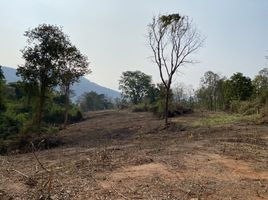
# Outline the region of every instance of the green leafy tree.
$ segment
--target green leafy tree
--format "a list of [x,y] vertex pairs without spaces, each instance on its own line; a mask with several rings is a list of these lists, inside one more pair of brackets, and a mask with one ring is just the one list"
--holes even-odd
[[45,102],[46,94],[49,90],[59,82],[59,66],[63,64],[62,61],[62,53],[65,52],[66,47],[68,47],[69,43],[68,37],[63,33],[62,29],[57,26],[52,25],[42,24],[35,28],[25,32],[24,36],[26,36],[28,45],[22,50],[23,57],[25,60],[25,64],[20,66],[16,73],[22,77],[23,81],[31,83],[38,84],[39,88],[39,98],[38,109],[36,119],[36,124],[40,127]]
[[169,15],[164,15],[157,17],[159,18],[154,17],[152,21],[148,26],[148,34],[149,44],[152,50],[153,54],[153,61],[157,64],[162,82],[165,88],[165,110],[164,114],[165,118],[165,124],[168,125],[169,95],[173,77],[180,67],[185,65],[194,63],[190,56],[198,50],[201,46],[203,41],[200,35],[195,27],[191,22],[188,17],[177,14],[171,14]]
[[245,77],[242,73],[235,73],[229,79],[224,82],[224,95],[227,103],[229,103],[234,100],[238,101],[242,101],[249,100],[251,97],[253,93],[253,86],[250,78],[249,77]]
[[133,104],[137,104],[141,102],[143,99],[148,93],[148,92],[151,88],[151,80],[152,82],[151,76],[147,75],[140,71],[125,71],[127,72],[123,72],[120,80],[119,81],[119,89],[122,90],[122,96],[125,98],[130,99],[130,100]]
[[88,65],[89,65],[87,57],[81,54],[81,52],[74,46],[69,44],[69,46],[65,48],[63,53],[61,66],[60,67],[60,73],[59,71],[60,77],[60,85],[63,92],[65,96],[65,107],[64,124],[64,128],[65,128],[68,122],[68,118],[70,93],[70,87],[76,82],[78,82],[80,77],[90,72],[89,68],[88,70]]

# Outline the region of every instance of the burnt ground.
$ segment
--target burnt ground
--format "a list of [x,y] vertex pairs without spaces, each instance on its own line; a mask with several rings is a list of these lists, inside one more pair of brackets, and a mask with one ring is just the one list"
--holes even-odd
[[206,113],[195,113],[182,116],[172,119],[173,123],[168,129],[164,129],[163,122],[149,113],[133,113],[125,111],[104,111],[89,113],[87,119],[80,123],[71,125],[65,130],[60,132],[60,137],[65,144],[53,149],[38,151],[34,154],[30,153],[4,156],[0,156],[0,200],[19,199],[84,199],[161,199],[195,200],[238,199],[249,200],[256,199],[268,199],[268,125],[258,125],[248,122],[237,122],[212,126],[203,126],[193,127],[192,123],[202,118],[208,117]]

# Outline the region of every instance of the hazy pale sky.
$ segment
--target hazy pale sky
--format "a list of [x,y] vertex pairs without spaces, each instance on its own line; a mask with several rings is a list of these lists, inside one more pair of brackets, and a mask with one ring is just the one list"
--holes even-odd
[[0,0],[0,65],[15,67],[23,63],[20,50],[26,45],[26,39],[22,34],[27,30],[43,23],[59,25],[63,27],[63,31],[70,36],[71,41],[89,58],[92,73],[86,78],[101,85],[114,89],[118,89],[118,81],[122,72],[128,70],[140,70],[147,74],[152,76],[155,83],[160,81],[156,65],[148,58],[151,54],[146,37],[148,24],[154,15],[176,13],[190,16],[206,40],[204,46],[195,57],[200,63],[181,68],[181,73],[175,78],[175,82],[184,82],[197,88],[201,76],[209,70],[228,76],[239,71],[250,77],[254,77],[260,69],[267,66],[267,61],[264,56],[268,54],[268,0],[262,0],[145,0],[38,0]]

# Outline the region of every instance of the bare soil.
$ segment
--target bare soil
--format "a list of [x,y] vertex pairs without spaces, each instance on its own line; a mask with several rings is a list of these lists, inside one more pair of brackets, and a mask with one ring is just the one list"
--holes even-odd
[[268,199],[268,126],[245,122],[226,124],[213,127],[208,126],[196,127],[190,126],[193,122],[207,116],[207,113],[195,113],[173,118],[170,127],[165,129],[162,121],[158,119],[149,113],[135,113],[124,111],[104,111],[89,113],[86,120],[80,123],[71,125],[65,130],[60,132],[60,137],[64,144],[56,148],[36,152],[37,160],[33,153],[0,156],[0,200],[23,199],[27,200],[34,199],[76,199],[80,200],[93,199],[153,199],[203,200],[229,199],[258,200]]

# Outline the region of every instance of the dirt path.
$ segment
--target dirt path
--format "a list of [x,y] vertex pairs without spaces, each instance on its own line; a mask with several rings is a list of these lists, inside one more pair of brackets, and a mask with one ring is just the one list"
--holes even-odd
[[204,127],[194,128],[190,124],[202,116],[197,113],[172,119],[177,122],[168,129],[163,129],[163,123],[149,113],[134,113],[114,111],[92,112],[85,121],[69,126],[67,130],[60,132],[64,145],[54,149],[37,152],[38,158],[49,172],[42,169],[32,153],[6,156],[0,156],[0,199],[45,199],[50,194],[51,199],[178,199],[191,200],[239,199],[243,200],[262,199],[268,199],[268,127],[251,125],[244,123],[230,124],[214,127]]

